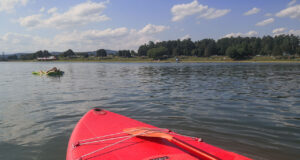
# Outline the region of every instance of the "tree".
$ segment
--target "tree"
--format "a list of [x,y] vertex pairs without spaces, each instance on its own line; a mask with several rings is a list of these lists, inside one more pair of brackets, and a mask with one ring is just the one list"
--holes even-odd
[[17,55],[13,54],[15,55],[10,55],[6,58],[9,60],[17,60],[18,59]]
[[204,56],[208,57],[212,55],[217,54],[217,50],[216,45],[214,41],[211,41],[206,47],[204,52]]
[[75,56],[75,53],[70,49],[66,50],[68,51],[63,52],[62,56],[65,57],[70,57]]
[[272,55],[275,56],[281,56],[282,54],[280,47],[277,45],[275,45],[274,49],[273,47]]
[[243,60],[249,58],[249,56],[246,51],[245,48],[244,49],[242,45],[235,45],[237,46],[232,46],[227,48],[226,53],[226,55],[235,60]]
[[33,54],[24,54],[20,56],[20,59],[23,60],[33,60],[34,58]]
[[119,50],[117,54],[117,55],[121,57],[125,57],[130,58],[131,56],[131,54],[129,50]]
[[138,56],[147,56],[148,47],[145,43],[144,45],[141,45],[138,50]]
[[148,57],[155,59],[160,59],[164,58],[165,55],[168,54],[168,49],[164,47],[159,47],[157,48],[153,48],[149,50],[148,51],[147,53]]
[[76,54],[81,57],[88,58],[89,57],[89,53],[87,52],[77,52]]
[[48,57],[52,55],[46,50],[42,51],[43,50],[40,50],[38,51],[33,54],[33,58],[36,59],[34,58],[44,57]]
[[138,56],[138,54],[133,50],[130,51],[131,56]]
[[107,55],[107,54],[106,50],[102,49],[100,49],[96,51],[96,56],[99,57],[106,57]]
[[[157,42],[155,43],[151,41],[148,43],[140,46],[138,50],[138,56],[146,56],[149,50],[156,48],[163,47],[167,49],[167,52],[164,53],[165,56],[198,56],[225,55],[230,55],[239,59],[246,59],[259,54],[269,56],[274,55],[281,56],[285,54],[294,55],[299,55],[299,48],[300,40],[299,36],[289,35],[282,35],[278,36],[265,36],[261,38],[259,37],[237,37],[223,38],[218,40],[217,42],[213,39],[205,39],[198,41],[193,42],[191,39],[180,40],[180,39],[175,40],[163,41]],[[236,52],[232,52],[234,47]],[[232,48],[228,50],[229,46]]]

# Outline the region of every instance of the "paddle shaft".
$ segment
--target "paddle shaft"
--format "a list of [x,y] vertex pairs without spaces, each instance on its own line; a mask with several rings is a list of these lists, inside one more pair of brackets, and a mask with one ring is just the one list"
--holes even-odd
[[192,146],[174,137],[169,141],[174,144],[175,144],[180,147],[190,152],[204,160],[220,160],[220,159],[212,155]]

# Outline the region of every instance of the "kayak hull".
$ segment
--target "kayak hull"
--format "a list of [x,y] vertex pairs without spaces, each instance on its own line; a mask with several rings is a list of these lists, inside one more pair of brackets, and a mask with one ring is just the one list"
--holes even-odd
[[[97,109],[93,109],[84,115],[75,127],[71,136],[70,137],[68,146],[66,160],[83,160],[87,159],[96,160],[151,160],[164,160],[168,159],[175,160],[182,160],[184,159],[195,160],[200,158],[185,150],[162,138],[142,137],[131,137],[127,138],[129,134],[123,133],[124,129],[139,127],[143,127],[156,129],[158,128],[150,125],[109,111]],[[169,133],[173,135],[176,138],[186,143],[219,159],[230,160],[249,160],[249,158],[215,147],[199,140],[200,139],[184,136],[171,131]],[[100,140],[106,140],[99,142],[92,142],[96,140],[81,141],[100,136],[108,136],[100,138]],[[119,138],[121,137],[127,137],[125,138]],[[111,135],[116,134],[118,135]]]

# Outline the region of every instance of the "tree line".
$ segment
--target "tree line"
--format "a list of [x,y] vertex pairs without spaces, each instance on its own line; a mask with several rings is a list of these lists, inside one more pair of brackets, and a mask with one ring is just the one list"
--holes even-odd
[[[271,36],[257,37],[237,37],[223,38],[218,40],[210,39],[206,39],[195,41],[190,40],[192,39],[162,41],[154,43],[155,42],[151,41],[146,44],[144,44],[139,47],[137,53],[133,50],[120,50],[116,52],[116,56],[129,58],[137,56],[153,58],[154,59],[161,59],[180,56],[188,56],[207,57],[216,55],[217,56],[227,56],[235,60],[251,59],[254,56],[262,55],[260,56],[300,56],[300,37],[293,35],[281,35],[273,37]],[[10,55],[4,58],[3,54],[0,60],[19,60],[31,60],[36,59],[39,57],[48,57],[53,55],[46,50],[41,50],[31,54],[23,54],[19,56],[15,55]],[[70,49],[55,56],[57,59],[62,58],[75,58],[82,57],[86,58],[91,55],[87,52],[78,52],[76,53]],[[100,57],[104,57],[108,56],[107,50],[103,49],[98,49],[93,56]]]
[[[19,55],[14,54],[6,56],[5,57],[3,53],[2,57],[0,54],[0,61],[11,60],[33,60],[38,58],[45,57],[55,56],[57,58],[55,59],[72,58],[80,58],[78,57],[88,58],[92,54],[88,52],[75,52],[71,49],[68,49],[68,50],[59,54],[55,54],[55,55],[46,50],[40,50],[34,53],[23,54]],[[127,57],[129,58],[133,56],[137,56],[137,54],[135,51],[131,50],[120,50],[115,54],[118,56],[123,57]],[[108,55],[107,51],[104,49],[98,49],[93,56],[96,57],[107,57]]]
[[274,37],[270,36],[258,37],[237,37],[223,38],[216,41],[213,39],[205,39],[193,42],[191,39],[162,41],[155,43],[151,41],[147,44],[141,45],[138,50],[138,56],[146,56],[150,57],[154,59],[160,59],[179,56],[190,56],[207,57],[215,55],[220,56],[228,56],[233,59],[238,60],[248,59],[254,56],[260,55],[265,56],[300,56],[300,48],[299,44],[300,40],[299,36],[289,35],[280,35]]

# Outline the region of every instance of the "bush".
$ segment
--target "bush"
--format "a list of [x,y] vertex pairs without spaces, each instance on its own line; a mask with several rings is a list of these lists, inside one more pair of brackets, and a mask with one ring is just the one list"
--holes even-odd
[[234,60],[242,60],[249,59],[250,57],[248,52],[241,46],[232,46],[228,47],[226,51],[226,55]]
[[168,54],[168,49],[164,47],[159,47],[157,48],[153,48],[147,51],[147,53],[148,57],[152,58],[156,60],[158,59],[162,59],[166,57],[164,56]]

